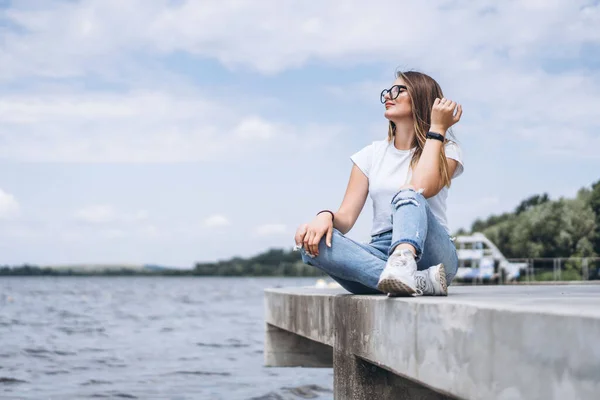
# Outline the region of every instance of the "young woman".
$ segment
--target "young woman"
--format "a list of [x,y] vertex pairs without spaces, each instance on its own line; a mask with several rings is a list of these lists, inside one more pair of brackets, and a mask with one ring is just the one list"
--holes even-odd
[[[456,250],[447,225],[446,201],[451,181],[463,172],[461,150],[455,141],[448,139],[450,127],[459,121],[462,114],[462,106],[444,97],[441,88],[435,80],[421,72],[399,72],[392,88],[381,91],[381,101],[385,106],[385,116],[389,121],[388,139],[373,142],[352,156],[353,164],[345,196],[337,212],[326,210],[319,212],[312,222],[299,226],[295,236],[296,247],[300,249],[303,261],[324,271],[348,291],[355,294],[370,294],[385,293],[391,296],[422,295],[447,295],[447,287],[457,272],[458,262]],[[358,243],[344,236],[354,225],[369,194],[373,204],[373,218],[370,243],[366,244]]]

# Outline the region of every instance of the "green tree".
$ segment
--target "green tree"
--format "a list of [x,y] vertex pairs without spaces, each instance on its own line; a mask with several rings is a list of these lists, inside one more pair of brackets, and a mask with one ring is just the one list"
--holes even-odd
[[555,201],[547,201],[542,197],[529,199],[516,208],[521,212],[516,212],[502,218],[490,218],[482,224],[489,225],[482,232],[491,239],[508,258],[549,257],[592,256],[598,254],[593,251],[594,247],[591,243],[597,229],[596,216],[588,201],[589,195],[582,191],[576,199],[562,199]]
[[542,195],[535,195],[523,201],[517,206],[515,210],[515,214],[518,215],[525,211],[529,210],[531,208],[549,201],[549,198],[547,192]]
[[594,235],[590,239],[592,246],[596,254],[600,254],[600,180],[592,185],[592,189],[589,198],[589,204],[591,208],[595,215],[594,221],[595,219],[596,226],[594,231]]

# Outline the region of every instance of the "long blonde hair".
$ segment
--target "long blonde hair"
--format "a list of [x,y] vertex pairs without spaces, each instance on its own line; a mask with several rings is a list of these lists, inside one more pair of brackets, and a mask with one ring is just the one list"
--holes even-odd
[[[414,71],[397,72],[397,78],[402,78],[404,81],[411,100],[415,134],[415,136],[412,146],[415,150],[410,165],[412,169],[417,165],[424,148],[426,140],[426,135],[430,128],[432,107],[436,98],[444,98],[443,93],[441,88],[435,80],[426,74]],[[444,185],[450,187],[451,183],[445,153],[445,146],[442,146],[442,150],[440,154],[440,172]],[[388,141],[394,141],[396,127],[394,123],[390,120],[388,131]],[[445,136],[453,136],[450,128]],[[444,144],[450,141],[447,137]]]

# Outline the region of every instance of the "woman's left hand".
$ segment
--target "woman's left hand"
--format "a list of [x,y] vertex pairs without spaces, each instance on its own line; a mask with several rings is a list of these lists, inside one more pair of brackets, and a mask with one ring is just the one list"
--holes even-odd
[[445,135],[446,130],[459,121],[462,114],[462,106],[451,100],[444,98],[440,99],[436,98],[432,107],[431,122],[431,131],[433,131]]

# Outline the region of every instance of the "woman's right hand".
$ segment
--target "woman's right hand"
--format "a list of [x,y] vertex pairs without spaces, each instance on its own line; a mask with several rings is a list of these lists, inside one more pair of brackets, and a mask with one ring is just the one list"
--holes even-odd
[[331,214],[325,212],[320,214],[319,214],[308,224],[301,224],[296,231],[295,240],[296,245],[304,248],[305,252],[312,256],[318,256],[319,254],[318,246],[322,237],[326,234],[326,245],[331,248],[331,242],[333,231],[333,223]]

